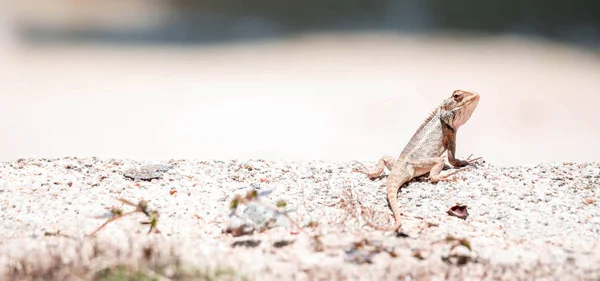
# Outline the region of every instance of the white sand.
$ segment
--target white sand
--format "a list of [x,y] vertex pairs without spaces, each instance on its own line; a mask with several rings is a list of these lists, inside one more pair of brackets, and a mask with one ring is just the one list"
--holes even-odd
[[[403,230],[410,238],[401,238],[366,227],[348,212],[358,211],[357,202],[374,209],[376,217],[385,219],[389,214],[383,189],[384,180],[370,181],[360,174],[350,172],[352,166],[349,162],[171,161],[173,168],[163,175],[163,179],[136,184],[125,179],[121,173],[138,163],[131,161],[70,158],[54,160],[36,159],[0,163],[0,270],[8,269],[21,277],[44,276],[50,280],[65,280],[65,275],[83,277],[113,264],[153,265],[172,264],[171,257],[180,257],[182,262],[207,271],[221,269],[233,270],[235,277],[245,276],[252,280],[312,280],[316,278],[353,280],[474,279],[490,279],[587,280],[600,278],[598,191],[600,184],[600,165],[591,163],[504,167],[486,165],[461,175],[465,179],[433,185],[425,182],[413,182],[398,195],[403,212],[408,217],[403,224]],[[235,238],[220,232],[227,224],[227,209],[234,194],[243,194],[252,188],[273,192],[262,200],[271,205],[281,199],[287,202],[291,218],[302,226],[314,221],[320,224],[301,233],[297,228],[279,228]],[[106,213],[111,206],[122,206],[114,199],[120,196],[135,202],[143,198],[149,200],[150,208],[160,210],[159,228],[163,234],[146,236],[147,226],[138,224],[144,217],[127,218],[108,226],[94,239],[84,238],[104,221],[87,217]],[[448,216],[445,211],[456,202],[468,205],[469,217],[465,220]],[[394,253],[378,252],[367,254],[374,247],[366,246],[359,253],[347,252],[364,238]],[[454,242],[444,241],[449,236],[469,240],[471,251],[463,246],[451,249]],[[57,231],[74,239],[45,237],[44,233]],[[354,264],[355,258],[369,258],[373,264]],[[289,246],[275,247],[274,242],[289,241]],[[321,234],[321,248],[311,237]],[[143,248],[153,249],[146,259]],[[465,258],[465,265],[457,265],[459,257]],[[257,244],[253,247],[246,246],[233,247],[235,242],[242,245]],[[159,267],[160,274],[170,274]]]

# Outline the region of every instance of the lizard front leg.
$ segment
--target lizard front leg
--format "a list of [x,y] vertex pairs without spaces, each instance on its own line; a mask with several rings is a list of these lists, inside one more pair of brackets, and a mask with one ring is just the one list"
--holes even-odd
[[396,160],[395,158],[389,155],[383,155],[379,160],[377,164],[374,168],[375,169],[370,170],[363,164],[359,162],[355,161],[357,163],[361,165],[362,165],[362,169],[354,169],[353,172],[359,172],[365,174],[372,180],[380,177],[384,171],[384,168],[388,168],[386,169],[391,170]]
[[457,159],[455,156],[456,146],[456,140],[454,135],[448,142],[447,145],[447,150],[448,160],[451,165],[455,167],[462,167],[479,162],[482,158],[483,157],[478,157],[472,160],[470,155],[466,160]]

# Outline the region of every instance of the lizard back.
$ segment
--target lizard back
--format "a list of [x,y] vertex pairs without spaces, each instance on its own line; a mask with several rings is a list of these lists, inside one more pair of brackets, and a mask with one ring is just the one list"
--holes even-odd
[[408,159],[413,158],[420,158],[439,157],[444,153],[445,149],[443,143],[443,138],[444,138],[442,122],[439,117],[439,107],[436,107],[423,122],[411,138],[401,153],[401,156]]

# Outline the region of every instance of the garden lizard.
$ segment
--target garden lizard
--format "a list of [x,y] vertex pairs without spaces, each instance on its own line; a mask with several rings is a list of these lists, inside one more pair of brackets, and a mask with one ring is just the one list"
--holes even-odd
[[[478,104],[480,97],[477,93],[460,90],[455,90],[450,97],[446,99],[434,110],[430,114],[416,131],[397,159],[388,155],[382,156],[374,169],[370,171],[363,165],[363,169],[353,171],[364,173],[371,179],[380,177],[385,167],[390,171],[386,184],[387,198],[395,219],[394,227],[378,227],[366,219],[367,224],[375,229],[389,231],[397,231],[401,224],[401,214],[398,206],[397,193],[400,187],[412,179],[429,173],[429,180],[433,183],[449,179],[452,175],[469,168],[464,166],[475,163],[482,158],[460,160],[455,157],[457,129],[468,121]],[[453,166],[459,168],[443,174],[441,173],[445,165],[443,154],[446,150],[449,163]]]

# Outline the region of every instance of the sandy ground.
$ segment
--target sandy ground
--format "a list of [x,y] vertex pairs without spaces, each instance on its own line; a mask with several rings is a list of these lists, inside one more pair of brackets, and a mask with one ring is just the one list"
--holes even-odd
[[331,160],[376,159],[384,154],[397,154],[429,111],[456,88],[478,91],[483,97],[471,121],[458,133],[458,154],[466,156],[471,153],[482,156],[491,163],[504,165],[531,164],[552,161],[594,161],[600,157],[597,105],[600,101],[600,57],[597,52],[574,49],[568,46],[509,38],[476,41],[446,37],[398,37],[383,35],[316,35],[286,40],[207,46],[169,47],[132,46],[119,48],[108,46],[68,46],[32,47],[5,39],[0,46],[0,129],[3,133],[0,143],[0,156],[7,160],[35,155],[41,157],[87,156],[124,158],[144,160],[177,158],[186,159],[240,159]]
[[[29,159],[0,163],[0,276],[9,281],[8,275],[25,280],[90,280],[116,265],[125,265],[165,280],[532,280],[595,280],[600,278],[600,216],[598,212],[598,188],[600,184],[600,165],[596,163],[563,163],[527,166],[500,167],[487,164],[463,173],[456,181],[433,184],[415,181],[399,192],[398,199],[405,217],[402,230],[406,238],[364,227],[364,218],[379,220],[378,224],[391,224],[383,190],[385,179],[370,181],[364,175],[351,172],[353,164],[348,162],[312,161],[192,161],[180,160],[161,163],[168,168],[154,175],[162,178],[149,181],[127,179],[144,175],[127,172],[143,163],[128,160],[81,158]],[[149,209],[159,211],[158,233],[147,234],[149,227],[138,223],[147,220],[143,214],[124,218],[109,225],[92,238],[86,237],[103,223],[105,219],[92,217],[105,214],[114,206],[129,212],[135,208],[120,203],[115,198],[124,198],[136,203],[141,199],[148,199]],[[251,189],[260,192],[259,203],[240,203],[234,216],[228,216],[231,202],[235,195],[245,196]],[[467,205],[469,215],[465,220],[448,215],[446,211],[456,204]],[[236,237],[222,232],[227,226],[256,232]],[[288,205],[279,210],[287,211],[288,218],[263,207],[274,206],[282,200]],[[270,225],[279,227],[257,231],[270,217],[276,218]],[[181,272],[191,272],[190,268],[199,270],[195,277],[182,277]],[[57,233],[68,237],[48,236]]]

